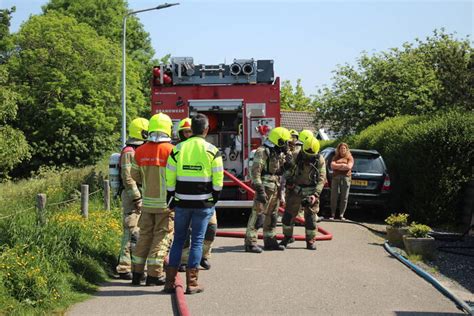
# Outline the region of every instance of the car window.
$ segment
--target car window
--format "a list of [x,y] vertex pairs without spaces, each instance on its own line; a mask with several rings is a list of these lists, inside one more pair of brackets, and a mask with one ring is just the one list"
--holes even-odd
[[372,156],[354,156],[354,165],[352,170],[353,172],[370,173],[382,173],[384,172],[384,168],[382,163],[380,157]]

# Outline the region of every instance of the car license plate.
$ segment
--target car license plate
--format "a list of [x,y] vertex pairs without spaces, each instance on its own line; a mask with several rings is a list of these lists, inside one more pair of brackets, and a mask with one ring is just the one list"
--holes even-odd
[[352,180],[351,183],[351,185],[356,186],[368,186],[368,181],[366,180]]

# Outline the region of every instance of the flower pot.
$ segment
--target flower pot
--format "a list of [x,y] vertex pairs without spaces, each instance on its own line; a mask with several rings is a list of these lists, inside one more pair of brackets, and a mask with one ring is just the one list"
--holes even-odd
[[390,245],[395,246],[401,248],[404,246],[403,240],[403,236],[407,234],[408,232],[408,227],[398,227],[386,226],[387,238],[387,239],[390,244]]
[[417,238],[406,235],[402,237],[405,247],[406,252],[410,255],[420,255],[425,258],[429,259],[434,258],[435,254],[436,254],[435,239],[431,237],[421,238]]

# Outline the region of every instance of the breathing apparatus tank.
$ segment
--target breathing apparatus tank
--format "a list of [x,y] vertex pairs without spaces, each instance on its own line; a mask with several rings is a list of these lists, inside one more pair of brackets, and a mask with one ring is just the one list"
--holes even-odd
[[111,192],[113,197],[117,197],[118,196],[121,185],[120,172],[120,160],[121,154],[119,153],[114,153],[110,156],[109,161],[109,179],[111,190]]

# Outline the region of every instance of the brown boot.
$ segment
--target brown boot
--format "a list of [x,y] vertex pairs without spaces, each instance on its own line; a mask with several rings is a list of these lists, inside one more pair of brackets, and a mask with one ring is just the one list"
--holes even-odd
[[174,293],[176,288],[176,286],[175,281],[178,270],[178,268],[177,267],[173,267],[167,266],[166,269],[166,278],[165,285],[163,291],[166,293]]
[[197,268],[187,268],[186,271],[186,277],[187,285],[186,294],[192,294],[199,293],[204,291],[204,288],[198,284],[198,279],[199,269]]

